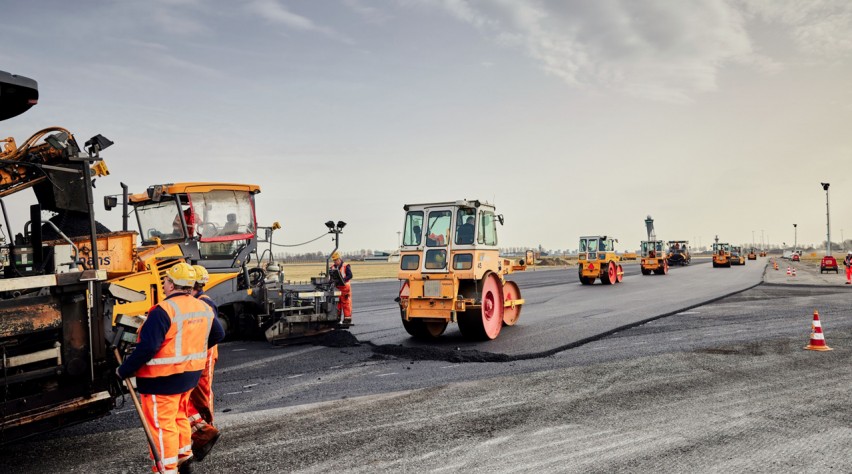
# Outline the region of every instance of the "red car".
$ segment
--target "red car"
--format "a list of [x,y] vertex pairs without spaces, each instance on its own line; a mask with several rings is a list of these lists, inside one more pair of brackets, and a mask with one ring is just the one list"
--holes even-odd
[[835,273],[839,273],[838,264],[836,259],[832,256],[826,256],[822,258],[820,265],[820,273],[830,271],[834,271]]
[[800,257],[798,253],[793,253],[791,260],[796,262],[800,261]]

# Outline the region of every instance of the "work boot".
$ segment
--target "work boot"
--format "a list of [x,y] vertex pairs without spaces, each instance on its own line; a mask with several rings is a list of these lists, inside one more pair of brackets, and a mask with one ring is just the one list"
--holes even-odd
[[221,435],[218,429],[217,429],[211,425],[206,425],[204,428],[192,434],[192,450],[194,459],[198,462],[201,462],[209,453],[211,451]]
[[193,462],[193,458],[189,458],[189,459],[183,462],[178,464],[178,473],[181,474],[190,474],[194,471],[192,466]]

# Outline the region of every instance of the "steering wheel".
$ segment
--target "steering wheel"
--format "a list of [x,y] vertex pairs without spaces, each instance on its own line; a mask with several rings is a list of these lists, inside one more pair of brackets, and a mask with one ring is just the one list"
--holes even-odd
[[218,227],[214,223],[210,222],[206,222],[201,224],[198,230],[199,234],[203,236],[209,236],[207,237],[215,236],[218,232]]

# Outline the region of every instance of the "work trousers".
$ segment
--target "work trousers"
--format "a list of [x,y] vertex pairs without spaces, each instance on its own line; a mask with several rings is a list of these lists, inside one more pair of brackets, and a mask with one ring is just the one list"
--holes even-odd
[[848,282],[852,281],[852,266],[847,266],[846,268],[846,272],[847,282]]
[[352,314],[351,287],[348,284],[343,286],[338,286],[337,288],[341,293],[338,303],[337,309],[339,314],[343,314],[344,318],[351,318]]
[[[178,464],[192,457],[191,444],[191,431],[188,416],[190,390],[182,393],[172,395],[140,394],[140,401],[146,421],[151,429],[154,440],[162,460],[166,474],[177,473]],[[152,471],[158,472],[155,464]],[[151,459],[155,458],[151,453]]]
[[218,356],[218,346],[208,349],[206,365],[202,373],[197,386],[191,391],[189,408],[190,422],[193,428],[193,432],[197,430],[196,425],[200,423],[213,424],[214,402],[212,387],[214,369]]

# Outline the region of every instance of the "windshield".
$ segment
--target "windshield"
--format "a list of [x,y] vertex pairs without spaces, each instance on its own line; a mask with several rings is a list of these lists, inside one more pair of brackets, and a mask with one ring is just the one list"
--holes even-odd
[[497,245],[496,218],[493,212],[487,211],[482,211],[480,218],[480,223],[477,235],[477,242],[486,245]]
[[433,211],[429,212],[426,245],[429,247],[442,247],[447,245],[450,232],[450,223],[452,215],[451,211],[447,210],[442,210],[438,211]]
[[197,221],[196,229],[201,242],[223,242],[249,239],[253,237],[255,228],[255,219],[252,196],[248,191],[226,190],[217,190],[201,193],[188,193],[189,201]]
[[[163,201],[163,202],[144,204],[135,207],[141,235],[144,240],[152,240],[155,238],[159,238],[163,240],[169,240],[184,239],[185,235],[178,211],[178,207],[176,201]],[[185,221],[189,215],[189,212],[185,212]]]

